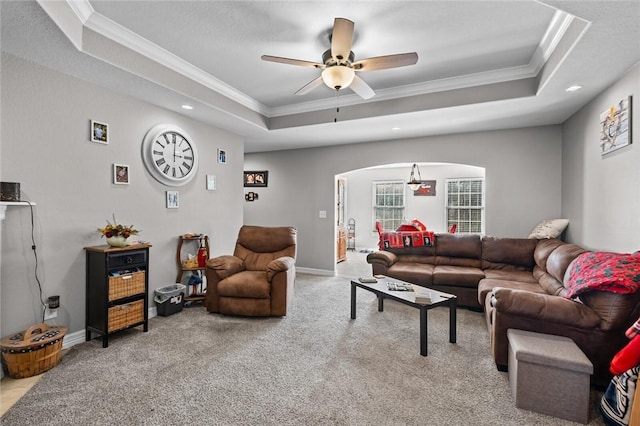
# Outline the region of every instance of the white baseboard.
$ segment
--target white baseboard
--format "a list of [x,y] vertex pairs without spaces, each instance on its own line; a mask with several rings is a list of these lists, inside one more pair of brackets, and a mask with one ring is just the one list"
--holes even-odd
[[[68,349],[78,344],[84,343],[86,340],[86,330],[83,329],[69,334],[65,335],[63,342],[62,349]],[[156,306],[148,308],[148,320],[156,316],[157,316],[157,310]]]
[[317,269],[313,268],[297,267],[296,265],[296,271],[302,273],[310,274],[314,275],[331,276],[335,276],[335,271],[331,270]]

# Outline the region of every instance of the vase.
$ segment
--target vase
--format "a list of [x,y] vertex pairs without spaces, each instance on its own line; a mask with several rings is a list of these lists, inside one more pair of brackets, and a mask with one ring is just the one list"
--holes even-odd
[[114,236],[106,238],[107,243],[111,246],[114,247],[124,247],[129,245],[129,239],[124,237],[125,236]]

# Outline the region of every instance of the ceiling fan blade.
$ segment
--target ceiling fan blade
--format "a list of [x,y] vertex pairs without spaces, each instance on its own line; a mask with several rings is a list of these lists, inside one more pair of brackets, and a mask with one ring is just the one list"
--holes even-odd
[[296,92],[295,91],[295,95],[304,95],[308,93],[323,83],[322,77],[321,76],[313,80],[304,86]]
[[356,74],[352,82],[349,86],[350,89],[364,99],[368,99],[376,95],[372,88],[357,75]]
[[332,56],[335,60],[340,61],[348,59],[351,51],[354,31],[354,23],[348,19],[340,18],[334,18],[334,25],[331,40],[331,50]]
[[311,67],[323,69],[326,68],[324,64],[314,62],[295,59],[286,58],[267,55],[262,55],[261,58],[262,60],[267,61],[287,64],[301,66]]
[[360,71],[366,71],[386,69],[407,66],[417,64],[418,56],[416,52],[410,52],[412,53],[407,53],[373,57],[360,60],[353,63],[353,69]]

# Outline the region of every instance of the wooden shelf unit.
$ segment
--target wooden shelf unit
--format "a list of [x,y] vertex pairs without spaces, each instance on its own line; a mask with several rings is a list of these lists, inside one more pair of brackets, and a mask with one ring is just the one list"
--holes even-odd
[[[210,259],[210,252],[209,237],[204,234],[187,234],[179,236],[179,241],[177,249],[176,258],[178,266],[178,272],[176,280],[176,283],[182,283],[184,273],[200,271],[201,273],[203,282],[200,286],[201,291],[188,294],[184,299],[185,303],[190,302],[196,302],[204,300],[206,293],[205,287],[206,281],[204,274],[205,267],[188,268],[183,265],[184,258],[182,252],[183,244],[197,241],[198,245],[195,255],[197,257],[198,250],[203,244],[206,251],[206,258]],[[189,292],[191,288],[186,291]],[[187,287],[191,287],[188,284]]]

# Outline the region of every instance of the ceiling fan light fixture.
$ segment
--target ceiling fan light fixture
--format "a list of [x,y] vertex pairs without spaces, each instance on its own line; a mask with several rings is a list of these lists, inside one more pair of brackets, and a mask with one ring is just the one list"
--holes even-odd
[[332,89],[339,90],[348,87],[353,81],[355,76],[355,72],[352,68],[342,65],[334,65],[336,66],[327,67],[322,73],[322,79],[325,84]]

